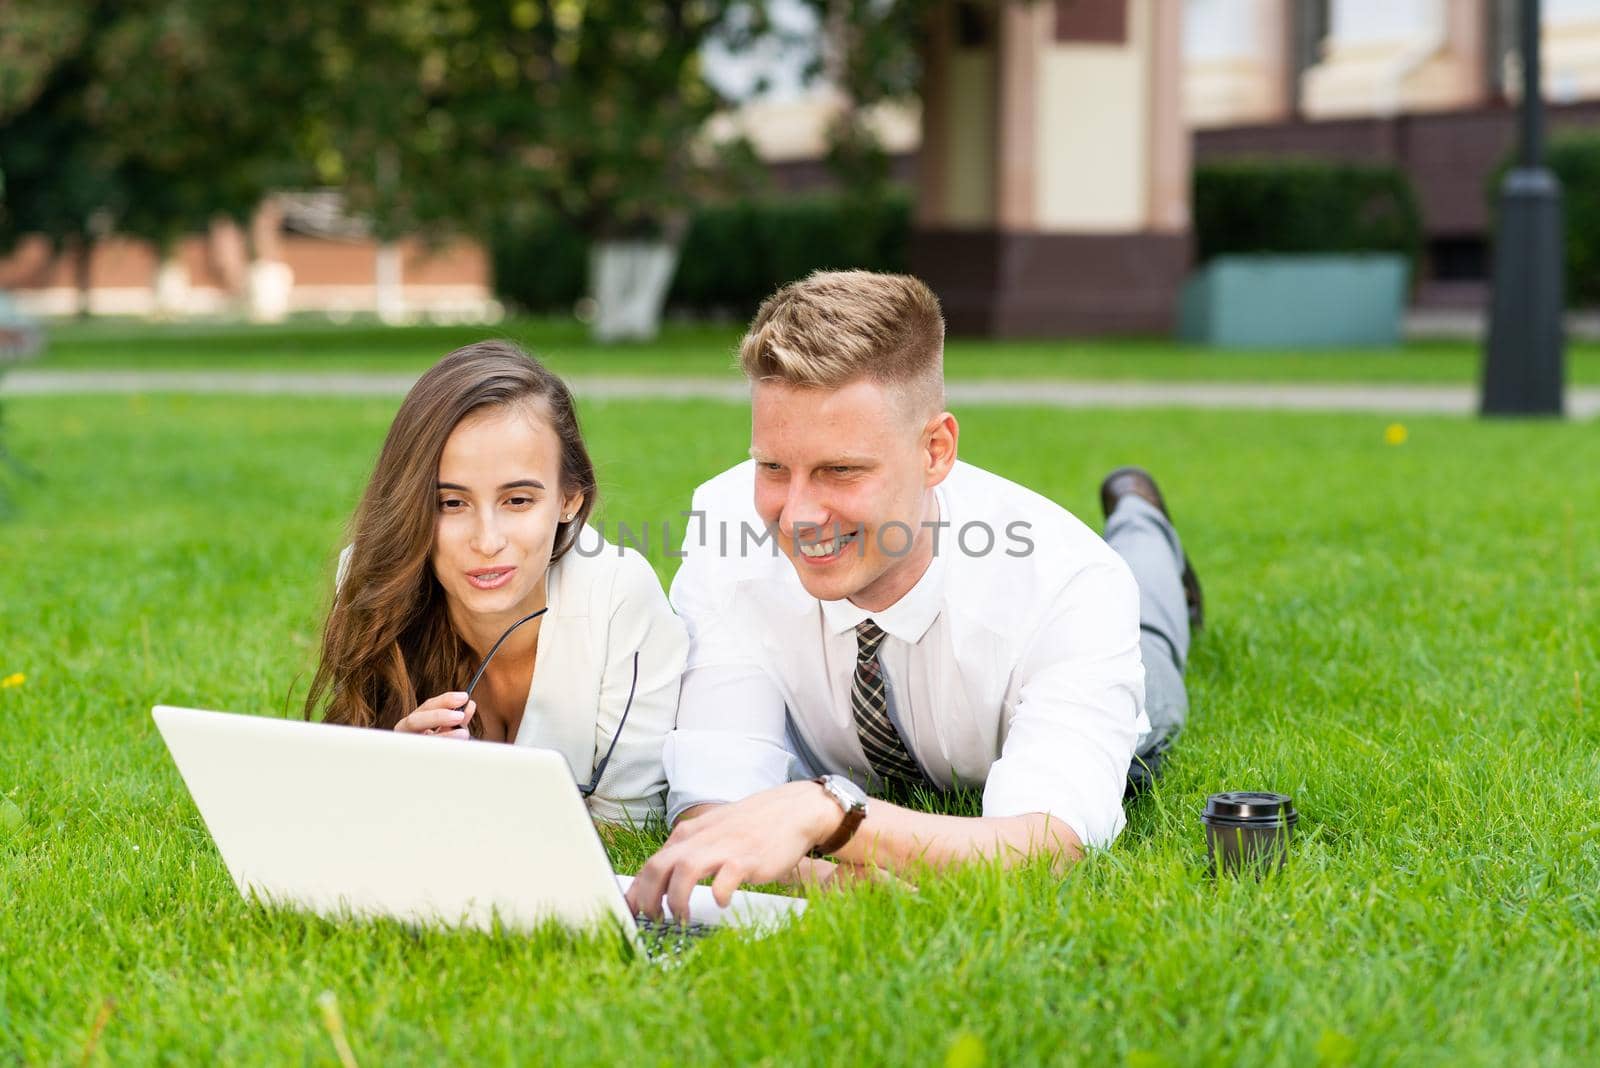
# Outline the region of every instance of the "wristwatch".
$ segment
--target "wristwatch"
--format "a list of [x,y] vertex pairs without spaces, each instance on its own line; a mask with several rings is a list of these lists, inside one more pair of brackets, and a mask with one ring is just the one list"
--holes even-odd
[[841,775],[832,774],[820,776],[814,779],[842,809],[844,816],[837,831],[811,851],[811,856],[819,858],[833,854],[844,847],[853,837],[866,815],[868,798],[865,792],[850,779]]

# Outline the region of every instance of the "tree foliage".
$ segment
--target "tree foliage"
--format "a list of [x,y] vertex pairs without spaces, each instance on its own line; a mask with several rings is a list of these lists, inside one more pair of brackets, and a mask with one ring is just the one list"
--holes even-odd
[[24,233],[37,232],[49,236],[58,248],[87,235],[93,213],[115,199],[114,179],[95,145],[94,132],[84,112],[84,94],[92,79],[92,26],[98,5],[56,7],[36,0],[21,0],[8,9],[0,46],[0,249],[10,248]]
[[12,0],[4,10],[4,32],[0,34],[0,123],[25,109],[39,96],[56,65],[79,48],[88,27],[90,11],[87,7],[46,3],[35,0]]
[[119,16],[103,25],[95,42],[93,79],[84,106],[104,154],[118,172],[127,196],[117,207],[117,227],[165,247],[185,231],[203,227],[216,215],[246,219],[270,189],[303,183],[310,173],[298,160],[298,126],[315,90],[315,54],[308,32],[312,20],[292,6],[216,3],[211,0],[146,0],[118,5]]
[[[592,239],[659,232],[717,182],[728,166],[703,135],[706,120],[726,104],[700,67],[709,40],[736,51],[769,29],[766,0],[287,0],[274,4],[219,4],[209,0],[15,0],[0,12],[0,237],[43,231],[60,245],[93,240],[94,221],[165,244],[220,214],[243,216],[274,186],[313,184],[337,186],[383,237],[436,228],[491,236],[510,213],[539,209]],[[831,131],[832,159],[850,187],[881,186],[888,163],[861,117],[865,108],[915,89],[917,28],[933,0],[804,0],[815,8],[828,38],[816,70],[842,89],[851,105]]]
[[707,119],[724,103],[699,69],[701,48],[714,34],[734,41],[760,32],[765,24],[764,4],[751,0],[523,0],[510,4],[485,0],[409,0],[377,5],[349,1],[315,6],[321,13],[326,85],[311,127],[322,177],[343,186],[354,203],[397,232],[442,223],[490,233],[509,208],[535,205],[592,237],[639,234],[659,227],[704,187],[718,164],[699,135]]
[[[5,13],[4,49],[29,52],[23,71],[0,77],[0,240],[8,245],[27,232],[45,234],[58,247],[91,243],[97,234],[111,228],[148,238],[161,247],[220,214],[245,217],[269,189],[294,179],[298,124],[314,82],[312,56],[301,26],[264,5],[225,5],[196,0],[132,0],[128,2],[51,5],[23,2]],[[12,32],[18,29],[35,39],[31,48]]]
[[844,190],[866,198],[880,198],[887,189],[890,167],[888,155],[866,119],[869,110],[883,103],[912,98],[919,88],[922,67],[920,48],[923,30],[932,10],[940,6],[937,0],[805,0],[824,29],[822,46],[809,76],[824,78],[843,95],[845,106],[829,125],[827,163]]

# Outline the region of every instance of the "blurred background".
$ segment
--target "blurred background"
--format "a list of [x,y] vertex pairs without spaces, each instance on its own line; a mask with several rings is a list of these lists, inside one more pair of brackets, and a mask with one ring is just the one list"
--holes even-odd
[[[1344,274],[1300,279],[1362,311],[1359,323],[1301,324],[1300,343],[1354,344],[1426,334],[1478,337],[1488,306],[1494,193],[1515,141],[1520,52],[1514,0],[698,0],[641,4],[630,0],[291,0],[262,6],[187,0],[13,0],[0,9],[0,279],[13,321],[78,316],[279,321],[292,317],[447,323],[493,322],[508,312],[580,317],[600,339],[653,338],[662,319],[741,320],[774,287],[822,266],[915,271],[935,286],[955,333],[1001,337],[1171,333],[1225,344],[1282,343],[1283,322],[1237,326],[1229,310],[1229,256],[1343,256]],[[1566,188],[1566,299],[1576,309],[1600,307],[1600,0],[1545,0],[1541,25],[1553,168]],[[1249,285],[1296,285],[1281,271]]]

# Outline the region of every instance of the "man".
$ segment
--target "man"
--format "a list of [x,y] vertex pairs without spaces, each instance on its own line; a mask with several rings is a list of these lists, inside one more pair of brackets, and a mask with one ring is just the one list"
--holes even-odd
[[[1107,541],[1039,494],[957,460],[959,423],[944,407],[942,318],[934,295],[915,278],[859,272],[819,273],[779,290],[763,304],[741,345],[741,364],[752,385],[752,458],[699,487],[671,599],[692,635],[677,723],[664,751],[673,834],[631,884],[630,906],[658,917],[663,896],[682,916],[691,886],[708,877],[723,904],[741,882],[842,876],[993,857],[1010,864],[1043,853],[1065,861],[1113,840],[1123,825],[1123,791],[1145,771],[1135,752],[1157,758],[1184,718],[1183,666],[1200,593],[1153,480],[1137,468],[1118,469],[1102,485]],[[981,817],[921,813],[868,795],[958,785],[983,787]],[[837,868],[806,858],[831,855]]]

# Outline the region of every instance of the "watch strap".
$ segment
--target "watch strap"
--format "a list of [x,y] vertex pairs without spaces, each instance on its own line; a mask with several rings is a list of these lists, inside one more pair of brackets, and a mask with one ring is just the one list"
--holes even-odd
[[820,785],[836,803],[840,803],[843,815],[839,828],[828,838],[813,848],[810,855],[815,858],[819,858],[834,854],[845,846],[852,839],[866,815],[866,808],[862,805],[845,807],[825,781],[825,777],[820,776],[813,780]]

